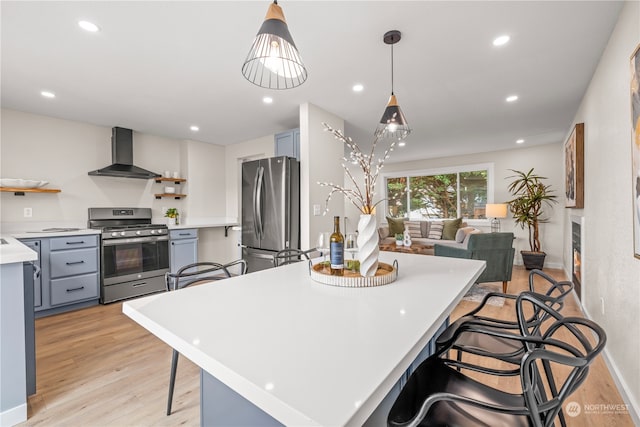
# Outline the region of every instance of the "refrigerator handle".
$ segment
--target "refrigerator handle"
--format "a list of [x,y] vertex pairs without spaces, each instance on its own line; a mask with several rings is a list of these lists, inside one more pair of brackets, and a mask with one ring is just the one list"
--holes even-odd
[[255,175],[253,189],[252,200],[253,220],[253,224],[254,238],[259,239],[257,224],[257,190],[258,186],[259,166]]
[[257,204],[256,212],[256,216],[258,224],[258,234],[261,240],[264,236],[263,235],[262,208],[262,192],[264,172],[264,168],[261,166],[258,170],[256,190],[256,206]]

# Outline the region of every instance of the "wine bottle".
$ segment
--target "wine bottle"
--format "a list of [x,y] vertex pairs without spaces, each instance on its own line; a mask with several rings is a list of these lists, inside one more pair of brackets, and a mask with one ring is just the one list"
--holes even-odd
[[331,275],[342,276],[344,271],[344,236],[340,233],[339,216],[334,216],[334,231],[330,238],[330,263]]

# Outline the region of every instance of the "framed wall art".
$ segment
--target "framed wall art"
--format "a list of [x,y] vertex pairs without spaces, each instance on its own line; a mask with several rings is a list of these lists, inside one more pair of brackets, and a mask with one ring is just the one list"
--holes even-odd
[[631,57],[631,82],[630,87],[631,91],[632,145],[632,183],[633,205],[633,224],[634,246],[634,256],[640,259],[640,45],[638,45]]
[[566,202],[565,206],[568,208],[584,208],[584,124],[580,123],[575,125],[569,137],[564,146],[565,170],[565,198]]

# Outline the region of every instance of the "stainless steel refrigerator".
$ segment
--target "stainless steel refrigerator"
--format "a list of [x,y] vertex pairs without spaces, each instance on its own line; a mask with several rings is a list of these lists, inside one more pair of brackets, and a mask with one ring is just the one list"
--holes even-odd
[[248,262],[248,272],[262,270],[273,266],[273,256],[277,251],[287,248],[300,248],[299,182],[299,163],[296,159],[283,156],[246,162],[242,166],[242,246],[243,258]]

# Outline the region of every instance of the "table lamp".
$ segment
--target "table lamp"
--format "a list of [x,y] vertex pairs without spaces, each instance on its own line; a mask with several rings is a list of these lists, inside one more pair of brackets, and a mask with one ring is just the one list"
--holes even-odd
[[491,221],[491,231],[492,233],[496,232],[500,232],[500,223],[499,218],[507,218],[507,204],[486,204],[486,212],[485,214],[487,218],[493,218]]

